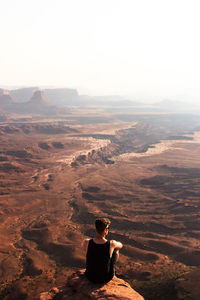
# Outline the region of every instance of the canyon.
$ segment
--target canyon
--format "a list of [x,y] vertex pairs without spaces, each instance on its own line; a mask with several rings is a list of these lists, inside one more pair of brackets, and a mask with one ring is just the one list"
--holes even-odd
[[[126,281],[146,299],[185,299],[178,298],[183,288],[179,278],[189,278],[190,274],[200,274],[200,219],[199,215],[200,165],[200,120],[198,114],[192,114],[157,112],[140,112],[108,111],[108,107],[98,106],[70,107],[63,109],[49,104],[41,92],[35,93],[29,106],[30,110],[10,109],[10,104],[1,106],[0,133],[0,233],[1,238],[0,253],[0,299],[32,299],[35,295],[48,290],[55,286],[63,286],[70,275],[85,266],[85,256],[81,244],[84,238],[94,236],[94,222],[97,217],[108,217],[111,221],[109,239],[116,239],[124,244],[116,270],[118,277]],[[193,287],[192,282],[188,292],[194,300],[199,299],[200,291]],[[51,106],[50,114],[45,113]]]

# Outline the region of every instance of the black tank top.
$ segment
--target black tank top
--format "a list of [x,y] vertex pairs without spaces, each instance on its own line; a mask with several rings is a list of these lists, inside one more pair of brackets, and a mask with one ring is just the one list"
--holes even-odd
[[114,274],[113,272],[113,268],[110,257],[110,241],[105,242],[107,243],[102,244],[98,244],[93,241],[93,239],[92,238],[89,242],[88,247],[86,258],[86,270],[85,274],[88,279],[94,283],[105,283],[112,279]]

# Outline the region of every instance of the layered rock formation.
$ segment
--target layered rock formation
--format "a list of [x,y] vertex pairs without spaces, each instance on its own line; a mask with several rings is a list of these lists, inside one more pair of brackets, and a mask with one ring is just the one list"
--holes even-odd
[[40,90],[36,90],[38,91],[35,91],[33,95],[29,101],[28,102],[29,105],[41,105],[39,106],[44,105],[49,105],[49,103],[45,96],[44,95],[44,91]]
[[104,285],[100,284],[94,284],[90,283],[84,275],[84,270],[80,270],[72,275],[68,280],[65,287],[61,288],[63,289],[54,288],[48,292],[41,293],[35,300],[78,300],[93,300],[97,299],[102,300],[118,300],[116,299],[123,300],[144,300],[144,298],[134,290],[133,290],[129,284],[120,278],[114,277],[111,281]]
[[[80,97],[76,89],[62,88],[52,88],[50,89],[44,89],[44,94],[47,98],[51,104],[58,106],[67,105],[73,105],[77,103],[79,103]],[[20,103],[25,103],[29,101],[35,91],[38,91],[39,87],[30,87],[26,88],[21,88],[9,91],[12,98],[15,102]]]
[[0,108],[5,108],[14,102],[10,95],[8,91],[3,89],[0,89]]
[[2,110],[0,110],[0,122],[6,122],[8,119],[4,111]]
[[49,100],[52,104],[60,106],[65,105],[75,105],[79,103],[80,101],[78,93],[76,89],[62,88],[58,88],[54,89],[45,89],[44,92],[45,95]]
[[44,91],[40,90],[33,91],[33,87],[24,93],[23,95],[24,90],[22,88],[21,93],[17,92],[17,90],[15,96],[19,97],[21,96],[25,101],[24,97],[26,97],[31,91],[35,92],[28,98],[31,100],[26,99],[26,101],[19,103],[21,102],[14,102],[8,90],[0,89],[0,108],[4,109],[5,111],[22,114],[25,113],[47,114],[56,114],[57,112],[57,108],[50,103],[48,101],[44,95]]
[[38,90],[38,87],[30,87],[26,88],[23,88],[12,90],[11,89],[10,94],[13,100],[18,103],[27,102],[32,96],[35,91]]
[[44,95],[44,91],[40,90],[36,90],[33,94],[29,101],[28,101],[21,103],[12,103],[6,110],[11,112],[23,114],[25,113],[36,114],[45,114],[43,115],[55,114],[57,113],[57,109],[56,106],[51,105],[48,101]]

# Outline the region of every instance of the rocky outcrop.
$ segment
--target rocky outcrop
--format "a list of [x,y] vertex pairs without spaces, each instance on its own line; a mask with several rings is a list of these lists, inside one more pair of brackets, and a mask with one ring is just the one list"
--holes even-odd
[[[68,126],[63,125],[51,124],[46,123],[46,124],[39,123],[37,124],[28,124],[16,125],[12,125],[0,126],[0,134],[9,134],[22,133],[27,134],[36,132],[36,133],[56,135],[59,134],[76,133],[79,131],[76,129],[72,128]],[[58,148],[62,148],[62,145],[58,143],[59,144],[54,144],[53,146]]]
[[36,90],[38,91],[35,91],[33,95],[29,101],[28,100],[28,104],[39,105],[49,105],[49,103],[45,96],[44,95],[44,91],[40,90]]
[[0,122],[6,122],[8,119],[4,111],[0,110]]
[[5,108],[14,102],[10,95],[8,91],[3,89],[0,89],[0,108]]
[[27,88],[21,88],[13,90],[10,91],[10,94],[12,98],[15,102],[20,103],[27,102],[32,96],[35,91],[38,90],[38,87],[29,87]]
[[54,115],[57,113],[57,109],[56,106],[51,105],[48,101],[44,95],[44,92],[41,90],[36,90],[28,102],[22,103],[15,103],[15,105],[12,105],[10,111],[17,113],[22,113],[39,114],[50,115]]
[[[3,108],[5,111],[13,113],[26,114],[35,114],[54,115],[58,113],[59,113],[59,111],[56,106],[52,105],[46,98],[44,94],[44,91],[40,90],[33,91],[33,93],[29,101],[14,102],[10,95],[10,91],[0,89],[0,108]],[[29,94],[31,90],[32,89],[29,89],[27,94],[26,92],[25,95]],[[60,112],[64,113],[65,113],[65,109]],[[22,93],[23,95],[23,90]]]
[[[71,105],[80,104],[80,97],[76,89],[64,88],[54,88],[50,89],[44,89],[44,96],[48,99],[51,104],[58,106],[67,105]],[[10,94],[14,101],[18,103],[24,103],[28,102],[30,98],[31,98],[35,91],[37,91],[40,89],[37,87],[29,87],[27,88],[21,88],[13,90],[10,91]],[[84,101],[81,98],[82,102]]]
[[36,90],[30,100],[23,103],[15,103],[10,95],[9,91],[1,89],[0,90],[0,108],[3,108],[5,111],[17,113],[34,113],[55,114],[56,112],[56,107],[55,107],[48,102],[44,95],[44,92],[40,90]]
[[86,155],[81,155],[77,156],[71,164],[72,167],[77,167],[81,165],[90,164],[114,164],[114,161],[108,158],[107,154],[105,153],[104,149],[98,150],[97,151],[93,149]]
[[35,300],[81,300],[93,300],[97,299],[102,300],[118,300],[116,299],[123,300],[144,300],[144,298],[134,290],[133,290],[129,284],[120,278],[114,277],[111,281],[104,285],[100,284],[94,284],[90,283],[84,275],[84,270],[81,270],[71,275],[67,281],[66,286],[61,289],[54,288],[48,292],[41,293]]
[[51,115],[64,114],[69,112],[68,109],[64,108],[59,108],[48,101],[45,95],[43,90],[36,90],[30,100],[26,103],[23,104],[23,106],[21,106],[21,112],[37,114]]

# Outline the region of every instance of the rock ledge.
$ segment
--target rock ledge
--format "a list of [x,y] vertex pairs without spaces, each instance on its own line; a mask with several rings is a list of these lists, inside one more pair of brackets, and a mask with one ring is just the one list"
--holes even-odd
[[94,284],[90,283],[84,275],[84,270],[80,270],[72,274],[67,281],[66,286],[61,289],[54,288],[48,292],[41,293],[35,300],[81,300],[97,300],[95,299],[104,300],[144,300],[144,298],[134,290],[131,287],[128,283],[121,279],[115,276],[111,281],[104,285],[100,284]]

